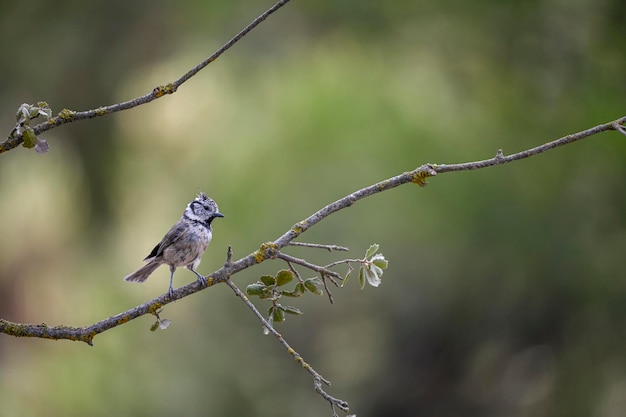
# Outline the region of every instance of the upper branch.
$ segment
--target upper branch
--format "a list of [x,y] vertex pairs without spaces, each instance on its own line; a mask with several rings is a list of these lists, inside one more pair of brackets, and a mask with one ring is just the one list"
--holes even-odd
[[[52,129],[64,124],[106,115],[124,110],[127,110],[151,102],[167,94],[172,94],[177,91],[178,87],[211,63],[245,36],[268,17],[290,1],[288,0],[279,0],[277,3],[255,19],[214,53],[175,81],[164,85],[157,86],[150,92],[142,96],[127,101],[90,110],[82,111],[75,111],[64,109],[56,116],[47,121],[38,124],[32,127],[33,133],[37,136],[44,132]],[[13,131],[4,141],[0,143],[0,154],[15,148],[24,142],[23,134]]]
[[426,178],[443,173],[473,170],[512,162],[530,157],[567,144],[580,140],[599,133],[611,130],[618,130],[617,125],[623,129],[626,119],[626,115],[616,120],[596,126],[589,129],[568,135],[536,147],[506,156],[499,149],[493,158],[479,161],[455,164],[425,164],[413,170],[385,180],[361,189],[350,194],[324,207],[307,218],[299,222],[274,242],[277,247],[281,248],[287,245],[299,235],[331,214],[337,211],[350,206],[361,199],[386,190],[411,182],[423,186],[427,184]]

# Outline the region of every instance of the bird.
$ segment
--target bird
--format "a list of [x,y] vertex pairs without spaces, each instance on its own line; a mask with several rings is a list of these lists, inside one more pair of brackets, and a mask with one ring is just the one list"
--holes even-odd
[[144,260],[147,264],[136,271],[124,277],[124,281],[135,282],[143,282],[162,264],[169,265],[170,273],[170,281],[168,293],[169,297],[173,299],[173,281],[174,273],[177,267],[184,266],[195,274],[203,286],[207,285],[206,278],[196,271],[201,261],[201,258],[212,238],[212,229],[211,224],[214,219],[225,216],[218,209],[217,203],[202,192],[188,204],[179,221],[175,223]]

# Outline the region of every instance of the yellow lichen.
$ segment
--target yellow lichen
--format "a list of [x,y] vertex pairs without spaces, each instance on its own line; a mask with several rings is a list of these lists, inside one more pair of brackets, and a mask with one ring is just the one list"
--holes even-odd
[[58,117],[59,117],[64,120],[67,121],[71,120],[76,114],[76,112],[68,109],[64,109],[59,112]]
[[148,313],[151,314],[156,315],[157,311],[161,309],[164,306],[160,303],[156,303],[149,307]]
[[298,235],[300,234],[307,229],[307,225],[306,221],[302,221],[297,223],[291,229],[294,234]]
[[159,98],[166,94],[170,94],[175,93],[176,89],[173,83],[168,83],[168,84],[154,88],[153,93],[157,98]]
[[270,252],[269,256],[271,257],[272,256],[272,252],[274,252],[278,249],[276,244],[273,242],[266,242],[262,244],[261,244],[260,248],[254,253],[254,257],[256,262],[259,263],[266,259],[266,252]]
[[384,190],[388,187],[389,183],[389,181],[386,181],[379,183],[377,187],[380,190]]
[[436,170],[437,166],[436,164],[426,164],[414,172],[412,179],[412,182],[422,187],[429,185],[425,178],[438,175]]

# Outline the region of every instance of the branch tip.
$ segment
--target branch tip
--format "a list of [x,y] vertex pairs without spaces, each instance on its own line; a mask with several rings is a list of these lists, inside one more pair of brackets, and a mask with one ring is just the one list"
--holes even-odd
[[232,265],[232,261],[233,251],[231,245],[229,245],[227,250],[227,254],[226,261],[224,265],[225,268],[227,268],[231,266]]

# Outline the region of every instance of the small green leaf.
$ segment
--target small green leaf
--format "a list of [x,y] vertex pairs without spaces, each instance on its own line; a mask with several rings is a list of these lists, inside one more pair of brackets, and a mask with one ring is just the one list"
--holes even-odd
[[286,296],[293,297],[300,297],[305,291],[304,283],[298,282],[292,291],[284,291],[286,290],[281,291],[281,294]]
[[20,105],[16,114],[16,119],[19,125],[20,124],[24,124],[28,125],[30,121],[30,116],[32,105],[26,103],[22,103],[24,104]]
[[32,117],[42,116],[46,121],[52,118],[52,112],[47,102],[43,101],[41,101],[37,103],[37,107],[33,108],[37,110],[37,114],[33,115]]
[[37,143],[37,138],[32,128],[28,127],[24,129],[24,130],[22,138],[23,138],[23,146],[27,148],[33,148]]
[[267,287],[267,286],[259,282],[248,285],[246,289],[246,293],[250,296],[259,296],[264,292]]
[[38,111],[38,115],[41,115],[47,122],[51,117],[52,119],[52,112],[50,108],[39,108]]
[[277,323],[285,321],[285,313],[284,309],[281,306],[277,306],[273,308],[272,317],[273,317],[273,321]]
[[294,277],[294,273],[290,270],[282,270],[277,273],[276,278],[276,282],[277,286],[282,286],[292,281]]
[[303,314],[302,311],[295,307],[289,306],[282,307],[284,308],[285,313],[296,315],[301,315]]
[[366,252],[365,257],[366,259],[373,255],[378,251],[379,247],[379,245],[377,244],[372,244]]
[[371,262],[379,268],[383,269],[387,269],[388,265],[388,261],[386,260],[382,254],[377,254],[371,258]]
[[265,275],[260,277],[261,282],[267,286],[270,286],[275,285],[276,281],[275,281],[274,277],[273,277],[269,275]]
[[363,268],[365,277],[370,285],[375,286],[373,287],[377,287],[381,284],[380,274],[382,274],[382,270],[379,268],[373,265],[368,265]]
[[363,289],[364,289],[365,285],[364,268],[362,265],[359,270],[359,278],[360,288]]
[[323,288],[324,288],[322,280],[318,277],[314,277],[308,279],[304,281],[304,285],[306,289],[313,293],[317,295],[323,295]]
[[381,268],[374,264],[372,264],[371,267],[372,271],[379,277],[381,277],[382,276],[384,271]]
[[159,320],[158,320],[150,327],[150,331],[154,332],[155,331],[159,328]]
[[265,287],[259,296],[260,299],[270,299],[275,297],[275,293],[274,288],[273,286],[269,287]]
[[30,118],[36,118],[39,114],[39,107],[31,105],[30,104],[29,110],[28,108]]
[[348,266],[348,270],[345,276],[342,281],[341,286],[342,287],[345,285],[352,273],[354,269],[353,268],[349,263]]

